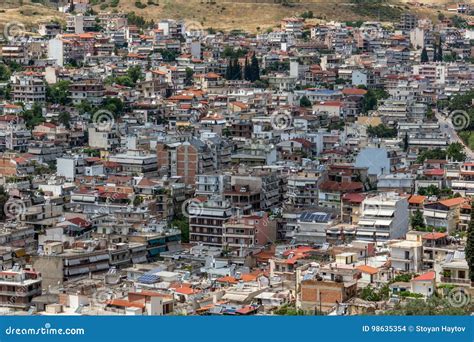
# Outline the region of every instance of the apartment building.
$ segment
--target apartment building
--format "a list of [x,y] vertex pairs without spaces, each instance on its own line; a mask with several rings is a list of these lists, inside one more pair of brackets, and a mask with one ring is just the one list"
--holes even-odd
[[256,214],[233,217],[223,225],[223,245],[233,248],[247,247],[262,246],[270,242],[274,242],[276,239],[276,226],[274,221],[270,221],[267,214],[264,212],[257,212]]
[[13,102],[21,102],[26,104],[31,105],[35,103],[41,103],[45,102],[46,98],[46,83],[42,75],[38,73],[34,72],[22,72],[24,73],[14,74],[11,78],[12,86],[12,90],[11,94]]
[[403,238],[408,231],[409,223],[409,215],[407,198],[398,195],[394,193],[382,193],[378,195],[366,198],[362,203],[362,208],[361,215],[358,222],[357,238],[362,240],[381,241],[386,241],[392,239]]
[[83,79],[74,82],[70,84],[69,88],[70,94],[73,104],[79,104],[84,101],[96,105],[100,104],[104,100],[105,89],[103,84],[100,80],[92,79]]
[[448,233],[452,233],[458,228],[460,221],[461,209],[466,200],[465,198],[460,197],[445,200],[437,201],[439,202],[425,204],[423,212],[423,215],[426,225],[432,227],[440,229]]
[[16,264],[12,269],[4,270],[0,272],[0,307],[14,309],[27,310],[32,304],[32,299],[37,296],[40,296],[42,292],[42,278],[40,273],[30,268],[22,268]]
[[287,193],[288,203],[296,207],[308,207],[317,206],[319,201],[319,186],[322,181],[322,170],[304,170],[290,175],[287,179]]
[[392,267],[398,271],[407,272],[412,272],[416,273],[422,271],[423,261],[423,250],[421,241],[406,240],[391,244],[389,245],[390,253],[390,259]]
[[233,211],[230,202],[221,198],[216,197],[210,199],[198,206],[191,208],[192,211],[189,214],[190,238],[190,242],[201,243],[205,245],[218,246],[224,246],[223,234],[224,230],[224,225],[233,215]]

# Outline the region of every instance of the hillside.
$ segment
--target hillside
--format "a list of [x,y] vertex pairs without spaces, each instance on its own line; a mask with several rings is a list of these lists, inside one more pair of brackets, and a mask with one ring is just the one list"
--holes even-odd
[[[199,23],[205,28],[211,27],[226,30],[238,28],[250,31],[262,30],[279,25],[280,20],[285,17],[298,15],[307,11],[312,11],[315,17],[322,19],[344,20],[373,19],[380,14],[382,20],[390,20],[390,18],[397,17],[400,12],[407,9],[397,3],[397,8],[387,4],[393,1],[381,1],[377,6],[373,5],[370,10],[364,11],[365,6],[355,4],[348,0],[339,1],[335,0],[304,0],[296,2],[289,1],[274,3],[279,0],[239,0],[235,1],[223,0],[172,0],[144,0],[119,0],[117,7],[112,7],[117,0],[106,0],[106,2],[96,6],[97,9],[119,9],[128,12],[133,12],[148,19],[167,18],[178,18],[191,20]],[[379,9],[374,10],[375,6]]]
[[[43,4],[32,3],[28,1],[7,0],[2,1],[2,6],[0,10],[0,25],[3,33],[3,28],[7,23],[20,22],[24,24],[26,29],[29,29],[36,26],[40,23],[56,19],[63,20],[65,16],[52,7],[41,5]],[[20,6],[18,3],[24,3]]]
[[[411,10],[425,16],[435,18],[449,0],[418,0],[430,6],[416,7],[407,4],[408,0],[242,0],[233,1],[228,0],[91,0],[95,10],[134,12],[148,20],[158,20],[162,18],[170,18],[185,19],[202,28],[212,28],[225,30],[240,29],[254,32],[278,26],[281,18],[300,15],[307,11],[311,11],[317,19],[352,21],[362,19],[379,19],[383,21],[392,21],[397,20],[401,12]],[[64,18],[64,16],[52,7],[44,5],[37,2],[49,3],[47,0],[35,0],[35,4],[29,0],[4,0],[0,12],[0,26],[16,20],[22,22],[28,27],[53,19]]]

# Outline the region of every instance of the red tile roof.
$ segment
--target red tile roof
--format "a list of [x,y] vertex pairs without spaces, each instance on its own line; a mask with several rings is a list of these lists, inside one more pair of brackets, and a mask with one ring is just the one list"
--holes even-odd
[[423,234],[422,239],[429,240],[437,240],[445,237],[448,235],[445,233],[437,232],[433,232],[431,233]]
[[357,269],[364,273],[373,274],[377,274],[379,271],[380,270],[376,268],[371,266],[365,265],[361,265],[356,267],[356,269]]
[[427,281],[434,280],[436,276],[436,273],[433,271],[429,271],[431,272],[428,272],[412,279],[412,281]]

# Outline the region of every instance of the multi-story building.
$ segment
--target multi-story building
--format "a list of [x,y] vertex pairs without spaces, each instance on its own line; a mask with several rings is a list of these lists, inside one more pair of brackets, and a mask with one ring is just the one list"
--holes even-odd
[[136,150],[127,150],[126,153],[121,153],[109,156],[109,161],[114,162],[120,165],[124,174],[131,175],[135,175],[152,176],[157,175],[158,168],[157,163],[156,155],[148,153],[144,151]]
[[46,98],[46,84],[42,75],[38,73],[32,72],[22,72],[24,73],[15,74],[11,77],[12,89],[11,93],[13,102],[21,102],[30,105],[34,103],[41,103],[45,102]]
[[216,197],[208,200],[200,205],[189,206],[189,210],[190,242],[199,243],[206,245],[219,246],[219,247],[224,246],[223,234],[224,228],[224,224],[229,220],[233,213],[233,211],[229,201]]
[[409,215],[407,198],[398,195],[394,193],[382,193],[378,195],[366,198],[362,203],[362,211],[358,223],[357,234],[357,238],[362,240],[381,241],[386,241],[392,239],[403,238],[408,231],[409,223]]
[[6,308],[26,310],[32,305],[32,299],[37,296],[40,296],[42,292],[42,281],[41,274],[33,269],[24,268],[23,270],[19,265],[15,265],[12,269],[6,270],[0,272],[0,307]]
[[319,191],[318,193],[319,186],[322,181],[322,170],[305,170],[289,176],[287,180],[287,192],[288,202],[296,207],[308,207],[317,206],[319,202]]
[[460,221],[460,217],[461,209],[466,200],[465,198],[460,197],[445,200],[437,201],[439,202],[425,204],[423,212],[424,219],[427,226],[436,228],[444,230],[446,232],[451,233],[458,229],[458,225]]
[[326,241],[326,231],[333,223],[334,218],[334,214],[326,212],[302,212],[297,221],[296,229],[291,233],[286,236],[293,238],[297,244],[300,243],[320,245],[324,244]]
[[195,181],[196,175],[214,171],[213,162],[214,156],[206,144],[203,143],[199,140],[192,140],[191,142],[175,143],[166,144],[162,143],[157,143],[157,155],[158,167],[160,174],[165,174],[172,177],[175,176],[182,177],[184,183],[187,184],[194,185]]
[[269,242],[274,242],[276,239],[275,223],[270,221],[267,214],[263,212],[260,212],[252,215],[238,216],[232,218],[223,225],[223,233],[222,237],[223,241],[223,245],[233,248],[247,247],[262,246]]
[[83,79],[83,80],[72,82],[69,87],[70,94],[73,104],[79,104],[84,101],[96,105],[100,104],[104,98],[104,93],[105,89],[103,84],[100,80],[92,79]]
[[408,272],[412,272],[416,273],[422,271],[423,261],[423,250],[421,241],[406,240],[390,244],[390,259],[392,267],[399,271]]

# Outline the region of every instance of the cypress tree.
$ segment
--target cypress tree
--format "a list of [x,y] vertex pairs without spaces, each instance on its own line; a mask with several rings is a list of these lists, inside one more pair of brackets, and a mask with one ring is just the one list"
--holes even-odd
[[441,62],[443,61],[443,53],[441,40],[438,46],[438,51],[437,58],[438,56],[438,61]]
[[429,59],[428,54],[426,48],[427,47],[424,47],[421,54],[421,63],[425,63],[429,62]]
[[242,70],[237,58],[235,58],[234,61],[234,80],[238,80],[242,79]]
[[404,146],[403,147],[404,151],[407,152],[409,147],[409,140],[408,133],[406,133],[403,141]]
[[244,79],[248,81],[251,81],[252,79],[251,69],[249,63],[248,58],[245,59],[244,74]]
[[230,59],[229,58],[228,62],[225,75],[226,80],[231,80],[232,78],[232,60]]
[[251,81],[253,82],[260,79],[260,71],[258,59],[256,57],[255,53],[254,53],[251,60],[250,71],[251,69]]

